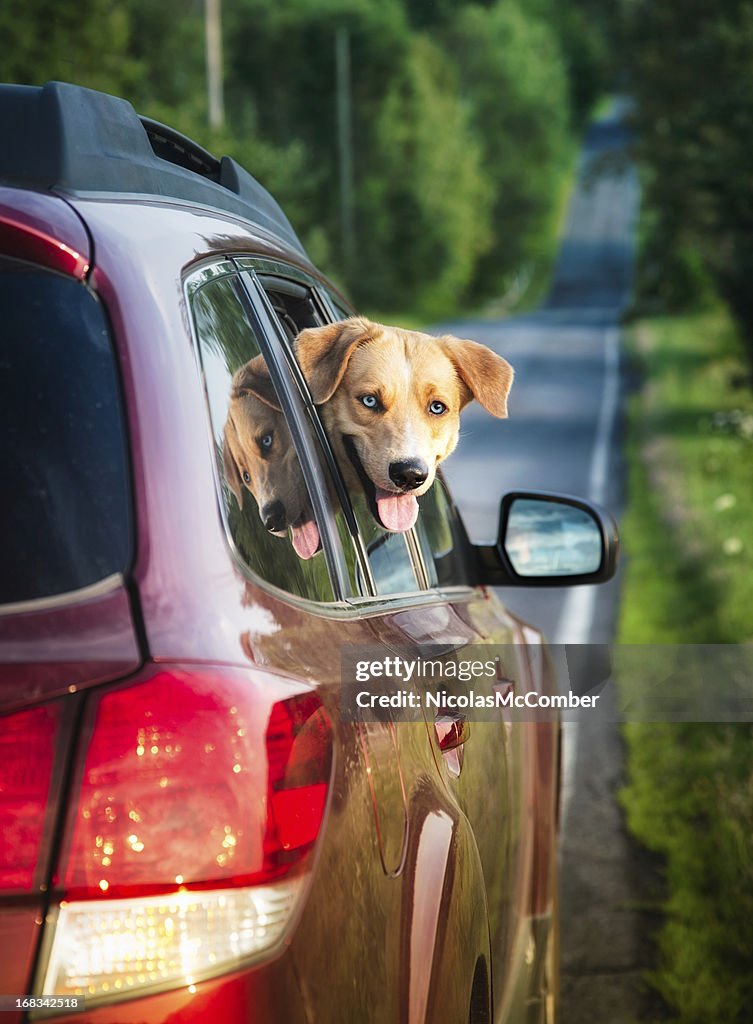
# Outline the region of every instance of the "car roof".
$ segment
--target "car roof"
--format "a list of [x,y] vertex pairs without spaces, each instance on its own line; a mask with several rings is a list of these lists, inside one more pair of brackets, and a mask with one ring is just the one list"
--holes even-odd
[[175,130],[150,119],[139,116],[128,101],[90,89],[62,82],[48,82],[44,86],[0,85],[0,137],[8,141],[0,148],[0,183],[18,187],[53,191],[82,198],[97,196],[127,196],[187,202],[222,210],[243,218],[275,235],[305,258],[305,250],[281,208],[268,191],[231,157],[217,158],[190,139]]

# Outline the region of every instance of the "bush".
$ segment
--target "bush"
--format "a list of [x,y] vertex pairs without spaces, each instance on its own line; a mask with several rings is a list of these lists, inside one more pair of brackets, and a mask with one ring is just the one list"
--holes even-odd
[[418,309],[429,315],[439,315],[454,309],[471,283],[479,255],[488,247],[491,189],[482,171],[481,145],[472,132],[466,109],[458,96],[454,73],[440,49],[424,36],[414,38],[403,66],[387,92],[375,126],[374,154],[362,187],[360,210],[361,253],[359,299],[370,304],[387,298],[388,304]]

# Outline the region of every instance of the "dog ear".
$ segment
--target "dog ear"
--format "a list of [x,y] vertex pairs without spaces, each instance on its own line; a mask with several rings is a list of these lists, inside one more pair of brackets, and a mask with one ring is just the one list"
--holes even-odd
[[259,355],[252,359],[238,370],[233,377],[231,397],[235,399],[251,393],[276,411],[282,411],[280,403],[263,356]]
[[226,480],[237,501],[239,508],[242,509],[244,488],[240,473],[239,466],[234,453],[234,446],[240,447],[235,426],[229,413],[224,427],[223,438],[223,466]]
[[507,418],[507,398],[513,382],[514,372],[512,366],[503,358],[485,346],[470,340],[463,340],[450,336],[445,336],[440,339],[444,344],[447,354],[454,364],[459,375],[468,392],[463,405],[475,398],[486,410],[496,417]]
[[352,352],[361,343],[369,339],[375,325],[363,318],[352,318],[337,323],[317,328],[309,328],[300,332],[295,341],[296,354],[302,372],[311,392],[314,404],[321,404],[331,399],[345,372]]

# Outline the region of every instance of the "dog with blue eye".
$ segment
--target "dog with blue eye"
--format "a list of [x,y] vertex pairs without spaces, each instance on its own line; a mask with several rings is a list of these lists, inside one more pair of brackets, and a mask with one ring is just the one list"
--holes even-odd
[[432,487],[437,467],[457,446],[461,410],[474,399],[496,418],[507,417],[507,399],[513,380],[513,369],[507,361],[484,345],[448,335],[438,337],[383,325],[358,317],[325,326],[305,329],[295,339],[296,354],[313,399],[319,408],[336,457],[350,488],[361,487],[374,516],[385,529],[400,533],[414,526],[418,513],[418,498]]
[[247,490],[255,499],[262,523],[269,532],[282,538],[288,535],[297,554],[303,559],[311,558],[320,548],[320,534],[314,518],[300,463],[263,356],[257,356],[239,369],[233,377],[229,409],[224,428],[223,453],[224,474],[229,487],[241,509],[244,503],[244,494]]

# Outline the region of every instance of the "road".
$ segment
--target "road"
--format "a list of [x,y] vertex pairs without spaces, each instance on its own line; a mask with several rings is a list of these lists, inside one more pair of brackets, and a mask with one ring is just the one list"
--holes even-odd
[[[624,470],[621,452],[623,377],[621,371],[620,318],[630,294],[639,188],[634,170],[623,154],[628,138],[620,120],[625,107],[617,102],[607,116],[592,125],[586,136],[548,299],[535,313],[506,320],[465,320],[442,325],[442,329],[483,342],[508,359],[517,373],[509,403],[509,420],[497,422],[473,404],[464,413],[460,446],[446,465],[446,474],[473,541],[489,540],[495,535],[500,495],[515,488],[545,489],[590,497],[620,517],[624,501]],[[564,724],[564,822],[561,857],[562,1024],[628,1024],[641,1019],[641,972],[648,966],[637,915],[631,908],[639,897],[635,853],[625,832],[615,795],[622,781],[622,745],[618,730],[605,716]],[[549,591],[512,589],[499,591],[508,608],[542,627],[555,643],[607,643],[613,638],[619,595],[619,577],[606,586]]]

